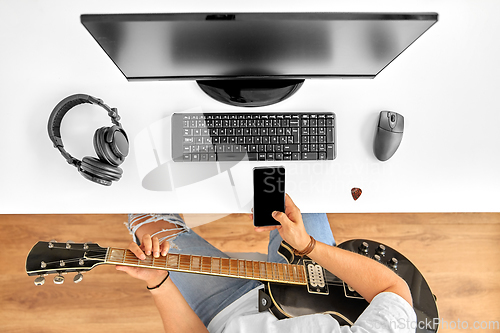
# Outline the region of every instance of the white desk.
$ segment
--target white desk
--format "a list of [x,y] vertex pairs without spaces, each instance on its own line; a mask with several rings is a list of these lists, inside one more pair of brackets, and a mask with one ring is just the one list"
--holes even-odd
[[[169,132],[161,131],[171,114],[198,107],[205,111],[231,111],[240,109],[221,104],[207,97],[193,81],[129,83],[122,75],[82,25],[79,16],[83,13],[293,11],[438,12],[439,21],[373,80],[308,80],[296,94],[284,102],[262,109],[272,111],[288,110],[334,111],[337,116],[337,159],[327,163],[283,163],[287,170],[286,190],[304,212],[409,212],[500,211],[500,120],[498,80],[500,76],[499,1],[356,1],[318,1],[312,2],[266,1],[241,2],[229,1],[140,1],[47,1],[0,1],[0,26],[1,120],[0,213],[100,213],[165,212],[214,213],[249,212],[251,207],[251,168],[264,163],[243,163],[232,168],[233,187],[226,172],[186,187],[165,191],[152,191],[142,188],[142,180],[151,164],[145,136],[149,130],[155,138],[167,137],[155,143],[162,163],[168,163]],[[130,139],[132,152],[123,165],[124,177],[110,187],[99,186],[86,180],[60,156],[49,141],[46,128],[50,112],[61,99],[76,92],[101,97],[108,105],[118,108]],[[65,147],[74,157],[93,156],[92,135],[97,128],[111,124],[101,107],[86,105],[71,110],[63,121],[62,134]],[[379,162],[371,151],[378,113],[382,110],[392,110],[405,115],[405,131],[400,148],[389,162]],[[351,187],[360,187],[364,192],[358,201],[352,200]],[[169,166],[170,177],[176,177],[174,167]]]

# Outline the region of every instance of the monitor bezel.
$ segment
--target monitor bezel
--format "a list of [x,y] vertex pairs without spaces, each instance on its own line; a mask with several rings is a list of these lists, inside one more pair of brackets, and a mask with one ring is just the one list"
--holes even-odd
[[[438,14],[434,12],[416,12],[412,13],[394,12],[297,12],[293,13],[277,12],[247,12],[203,12],[191,13],[161,13],[103,14],[81,14],[80,19],[82,24],[109,58],[128,81],[170,81],[193,80],[243,80],[308,79],[322,78],[361,79],[373,79],[396,59],[438,21]],[[284,75],[280,74],[264,75],[194,75],[172,76],[127,76],[113,59],[106,51],[85,24],[87,22],[97,22],[110,21],[114,22],[135,21],[184,21],[188,20],[199,21],[205,21],[209,17],[222,20],[268,20],[273,19],[286,20],[402,20],[435,21],[391,60],[375,74],[292,74]]]

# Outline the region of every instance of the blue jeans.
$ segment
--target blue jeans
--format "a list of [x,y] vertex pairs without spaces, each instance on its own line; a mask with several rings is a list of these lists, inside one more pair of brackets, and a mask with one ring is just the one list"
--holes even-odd
[[[202,321],[207,326],[214,317],[226,307],[249,291],[263,284],[258,281],[187,273],[177,272],[171,272],[170,277],[183,295],[187,302]],[[179,234],[171,240],[170,253],[179,253],[228,258],[226,254],[213,246],[190,229]],[[336,245],[326,214],[302,214],[306,231],[318,241],[331,245]],[[277,253],[282,238],[277,231],[273,230],[270,234],[268,249],[268,261],[286,263],[285,259]]]

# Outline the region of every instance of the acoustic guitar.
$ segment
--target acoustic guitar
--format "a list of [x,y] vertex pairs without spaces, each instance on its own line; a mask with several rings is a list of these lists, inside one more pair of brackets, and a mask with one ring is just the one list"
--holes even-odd
[[[112,247],[104,248],[94,243],[59,243],[54,241],[46,242],[40,241],[31,249],[26,262],[26,271],[29,276],[39,275],[35,280],[36,285],[44,285],[46,275],[55,273],[54,283],[59,284],[64,282],[64,273],[77,272],[73,282],[80,282],[83,277],[82,273],[102,264],[123,265],[159,269],[172,271],[257,280],[264,284],[264,290],[260,292],[259,311],[269,310],[279,319],[318,313],[327,313],[334,317],[342,325],[352,325],[369,304],[347,284],[307,257],[296,257],[290,245],[283,241],[278,251],[286,260],[288,264],[228,258],[221,258],[198,255],[175,254],[171,253],[164,257],[147,256],[146,260],[139,260],[130,250]],[[361,239],[355,239],[340,243],[338,247],[367,256],[389,267],[405,280],[411,291],[414,309],[417,315],[416,332],[437,332],[439,320],[436,298],[419,270],[403,255],[386,245],[373,241]]]

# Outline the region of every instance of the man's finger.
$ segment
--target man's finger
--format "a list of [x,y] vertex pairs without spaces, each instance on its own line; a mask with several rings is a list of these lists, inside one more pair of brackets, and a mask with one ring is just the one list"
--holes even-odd
[[301,215],[300,210],[295,204],[291,198],[288,194],[286,194],[285,199],[285,212],[286,214],[291,216],[293,220],[300,218],[301,218]]
[[150,235],[149,234],[145,234],[141,242],[142,245],[145,253],[147,254],[145,255],[150,255],[152,251],[152,240]]
[[162,250],[161,249],[161,254],[162,256],[166,256],[169,250],[170,245],[168,241],[164,241],[161,246]]
[[155,257],[159,257],[160,255],[160,247],[158,238],[155,235],[152,239],[152,248],[153,256]]
[[129,247],[128,247],[130,251],[134,253],[139,259],[144,260],[146,259],[146,256],[139,246],[135,243],[134,242],[130,243]]
[[279,226],[265,226],[263,227],[255,227],[255,231],[258,232],[262,232],[271,231],[275,229],[278,229]]
[[274,211],[272,214],[273,218],[277,221],[283,226],[285,226],[289,225],[293,223],[287,216],[285,213],[277,211]]

